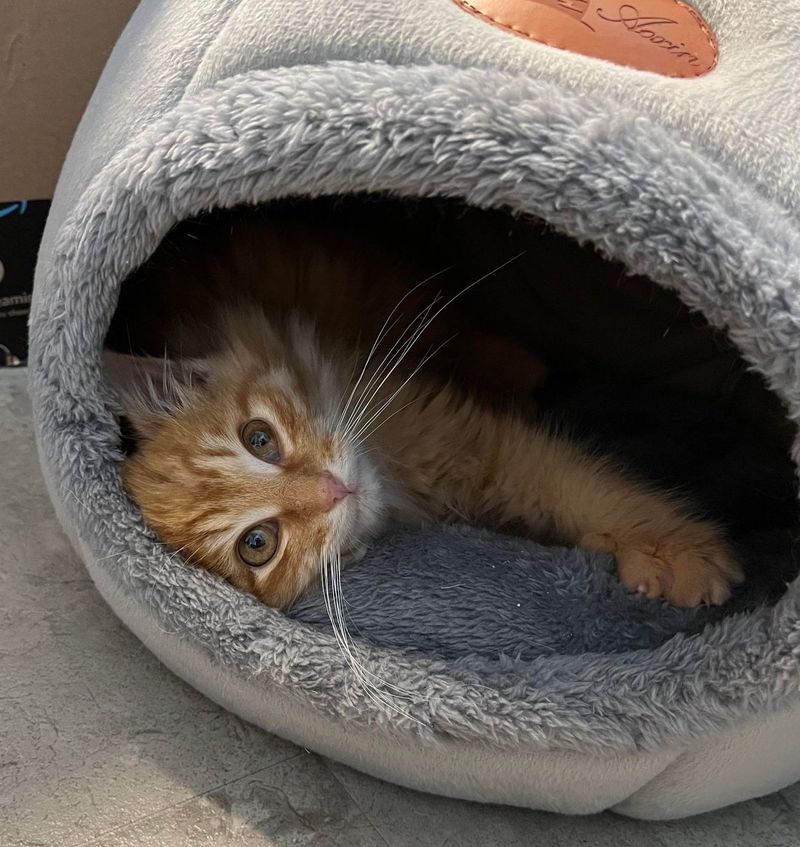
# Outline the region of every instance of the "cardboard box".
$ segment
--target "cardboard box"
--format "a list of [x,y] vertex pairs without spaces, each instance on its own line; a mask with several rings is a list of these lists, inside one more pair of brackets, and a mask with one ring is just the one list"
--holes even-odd
[[71,139],[112,47],[136,6],[137,0],[4,0],[0,5],[0,214],[0,365],[24,364],[27,356],[27,319],[36,255],[50,200]]

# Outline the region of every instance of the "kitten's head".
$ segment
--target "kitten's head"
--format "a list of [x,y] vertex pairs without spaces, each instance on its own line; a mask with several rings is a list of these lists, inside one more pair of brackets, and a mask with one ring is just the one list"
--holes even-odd
[[162,541],[188,561],[210,569],[272,606],[284,607],[316,580],[325,557],[354,555],[380,526],[385,510],[385,486],[375,465],[359,452],[338,423],[339,409],[350,369],[322,354],[313,330],[297,320],[277,329],[259,309],[226,315],[212,356],[203,360],[146,359],[107,354],[107,368],[137,437],[137,450],[123,462],[123,482]]

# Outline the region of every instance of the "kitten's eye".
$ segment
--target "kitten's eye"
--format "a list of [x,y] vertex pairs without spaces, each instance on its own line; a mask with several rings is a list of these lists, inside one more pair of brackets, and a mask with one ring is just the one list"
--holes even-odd
[[245,446],[253,455],[262,460],[271,463],[276,463],[280,461],[281,457],[277,441],[270,427],[262,420],[255,419],[248,422],[242,429],[241,437]]
[[257,525],[246,531],[240,538],[237,545],[237,553],[242,562],[251,567],[259,567],[268,563],[276,553],[278,546],[278,525],[269,521]]

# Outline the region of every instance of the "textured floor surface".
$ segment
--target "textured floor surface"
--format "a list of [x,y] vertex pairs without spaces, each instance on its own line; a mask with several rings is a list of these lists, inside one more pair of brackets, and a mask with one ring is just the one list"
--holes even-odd
[[620,847],[800,847],[800,784],[769,797],[682,822],[644,824],[609,815],[571,818],[442,799],[391,786],[314,755],[252,727],[208,701],[164,669],[116,619],[101,600],[57,525],[38,473],[30,428],[30,413],[23,371],[0,370],[0,846],[5,847],[79,847],[130,847],[309,845],[443,847],[510,845]]

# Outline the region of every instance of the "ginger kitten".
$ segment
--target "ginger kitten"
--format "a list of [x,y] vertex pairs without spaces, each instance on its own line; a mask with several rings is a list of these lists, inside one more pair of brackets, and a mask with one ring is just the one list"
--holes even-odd
[[123,461],[123,483],[160,539],[188,561],[211,570],[270,605],[284,608],[341,560],[361,556],[374,537],[389,526],[455,520],[487,525],[523,524],[532,536],[609,552],[615,555],[620,579],[629,589],[685,606],[724,602],[743,574],[720,530],[712,523],[695,519],[680,501],[637,481],[606,460],[510,411],[491,407],[430,370],[417,342],[430,329],[435,311],[424,311],[398,332],[387,316],[381,333],[344,343],[292,308],[275,315],[256,299],[230,309],[214,323],[212,352],[208,356],[170,360],[108,355],[109,370],[138,439],[138,450]]

